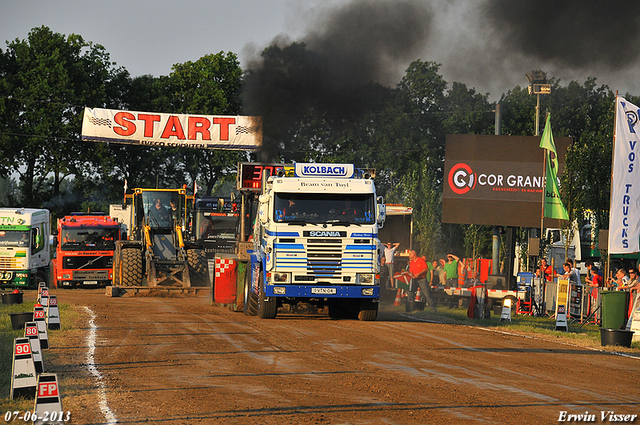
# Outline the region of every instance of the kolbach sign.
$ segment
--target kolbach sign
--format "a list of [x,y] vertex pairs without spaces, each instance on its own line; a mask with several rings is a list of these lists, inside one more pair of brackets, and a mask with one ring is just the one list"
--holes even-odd
[[[539,228],[541,223],[542,205],[542,192],[545,187],[543,172],[544,149],[539,148],[540,136],[447,135],[446,145],[442,213],[442,221],[448,223],[491,225]],[[561,176],[563,170],[565,154],[572,138],[555,138]],[[545,227],[560,227],[559,220],[545,218]]]
[[85,108],[82,127],[82,140],[88,141],[158,146],[187,147],[203,149],[254,150],[262,145],[262,124],[261,117],[243,116],[216,116],[172,114],[114,110],[95,108]]

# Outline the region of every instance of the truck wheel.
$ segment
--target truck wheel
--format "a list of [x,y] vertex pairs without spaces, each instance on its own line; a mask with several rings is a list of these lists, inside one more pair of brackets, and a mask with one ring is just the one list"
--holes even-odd
[[275,297],[266,297],[264,289],[264,283],[263,274],[261,270],[259,273],[259,283],[258,306],[258,317],[266,319],[272,319],[276,317],[277,313],[277,301]]
[[258,309],[258,299],[256,295],[251,290],[251,273],[248,265],[245,275],[244,284],[244,302],[243,311],[245,315],[252,316],[256,316]]
[[122,248],[122,284],[125,286],[140,286],[142,283],[143,268],[142,251],[136,248]]
[[201,287],[209,287],[208,262],[204,250],[200,249],[191,249],[187,251],[187,258],[189,266],[189,275],[192,286]]
[[41,282],[42,282],[46,285],[43,286],[48,286],[48,284],[47,273],[43,270],[38,270],[36,274],[35,281],[35,287],[37,288],[39,287]]
[[361,299],[359,308],[358,319],[361,321],[375,321],[377,317],[378,311],[378,302],[372,299]]

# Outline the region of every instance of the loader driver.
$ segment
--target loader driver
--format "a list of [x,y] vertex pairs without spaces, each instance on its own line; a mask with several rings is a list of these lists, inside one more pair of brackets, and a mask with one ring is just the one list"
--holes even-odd
[[149,220],[149,224],[154,227],[171,227],[171,218],[168,210],[164,207],[160,198],[156,198],[155,203],[150,209],[148,214]]

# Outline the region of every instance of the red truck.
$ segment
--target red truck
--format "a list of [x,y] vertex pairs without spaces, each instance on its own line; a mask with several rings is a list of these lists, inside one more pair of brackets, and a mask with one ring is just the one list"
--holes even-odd
[[115,219],[102,213],[73,213],[58,220],[56,247],[56,255],[52,262],[52,281],[55,287],[94,286],[107,286],[112,284],[112,270],[115,242],[121,238],[121,227],[119,222]]

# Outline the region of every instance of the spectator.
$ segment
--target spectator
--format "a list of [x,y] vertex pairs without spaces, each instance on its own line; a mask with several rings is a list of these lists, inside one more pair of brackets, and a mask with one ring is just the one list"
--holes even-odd
[[591,275],[585,278],[585,282],[592,288],[590,292],[588,310],[590,314],[593,310],[593,308],[597,305],[598,293],[599,289],[603,287],[603,280],[599,273],[598,267],[592,264],[588,266],[590,267]]
[[441,281],[440,280],[440,274],[441,270],[443,272],[441,267],[438,262],[439,261],[434,260],[431,264],[430,270],[429,275],[430,273],[430,286],[435,287],[439,286]]
[[614,277],[609,278],[607,282],[607,288],[610,290],[621,290],[621,288],[625,287],[628,281],[626,274],[625,269],[619,268],[616,272]]
[[555,270],[553,270],[551,266],[547,265],[547,262],[545,258],[540,259],[540,267],[536,272],[536,276],[539,277],[541,276],[541,270],[544,275],[545,280],[548,282],[552,281],[553,279],[556,275]]
[[458,287],[458,267],[459,257],[452,254],[447,254],[447,262],[444,266],[445,277],[446,285],[450,287]]
[[416,295],[417,289],[419,287],[424,298],[426,299],[426,303],[435,311],[435,307],[431,301],[429,289],[427,286],[425,277],[428,271],[428,267],[426,263],[422,258],[418,256],[416,250],[411,250],[409,253],[409,257],[408,270],[414,282],[410,287],[412,291],[408,293],[409,298],[407,306],[409,312],[414,310],[413,306]]
[[[384,252],[385,262],[389,278],[393,280],[394,273],[394,264],[395,252],[400,244],[388,242],[383,245],[385,245]],[[394,283],[392,280],[391,285],[392,287],[396,286],[392,284]]]
[[566,261],[563,265],[564,272],[563,277],[563,278],[569,280],[571,285],[572,284],[579,284],[580,282],[580,278],[579,273],[577,269],[573,268],[571,263]]

